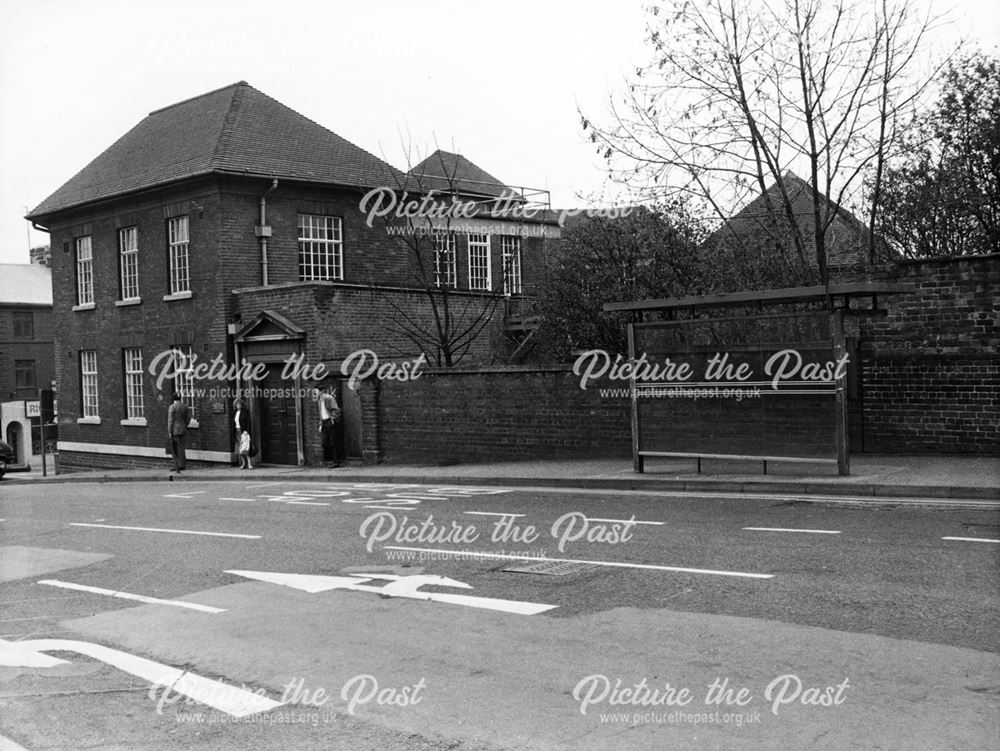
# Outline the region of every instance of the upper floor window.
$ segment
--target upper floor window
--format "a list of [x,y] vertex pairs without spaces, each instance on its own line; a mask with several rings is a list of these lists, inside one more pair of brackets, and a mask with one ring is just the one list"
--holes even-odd
[[128,348],[123,350],[124,377],[123,381],[125,390],[126,413],[126,419],[132,420],[145,418],[142,381],[143,373],[141,348]]
[[343,255],[342,226],[340,217],[300,214],[298,218],[298,244],[299,278],[304,281],[317,280],[343,280]]
[[120,277],[121,300],[139,300],[138,272],[138,236],[136,227],[119,229]]
[[93,270],[92,247],[90,236],[82,236],[75,239],[77,295],[77,305],[94,304]]
[[12,315],[13,321],[13,337],[16,339],[34,339],[34,319],[32,311],[14,311]]
[[20,390],[33,390],[37,388],[36,360],[14,360],[15,376],[15,389]]
[[434,254],[435,286],[457,287],[456,246],[456,237],[454,233],[435,234],[435,250]]
[[81,350],[79,354],[81,386],[81,399],[82,417],[99,417],[98,406],[98,375],[96,350]]
[[174,294],[190,291],[189,238],[189,216],[182,216],[168,220],[168,237],[169,293]]
[[502,236],[501,241],[503,270],[504,294],[508,296],[521,293],[522,289],[521,280],[521,239],[517,236]]
[[480,290],[487,291],[492,289],[490,236],[485,234],[469,234],[468,239],[469,269],[469,290]]

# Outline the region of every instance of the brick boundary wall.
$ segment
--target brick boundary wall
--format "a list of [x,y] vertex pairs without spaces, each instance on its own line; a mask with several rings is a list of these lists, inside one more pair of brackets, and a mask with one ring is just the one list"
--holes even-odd
[[1000,453],[1000,307],[1000,253],[985,256],[896,262],[875,276],[879,280],[914,283],[916,289],[911,293],[890,296],[879,303],[888,310],[888,316],[861,321],[860,350],[865,452],[882,453],[938,453],[994,455]]
[[495,461],[598,457],[631,457],[631,439],[628,399],[601,399],[599,388],[610,384],[591,384],[587,390],[579,389],[579,379],[566,367],[539,368],[502,366],[470,370],[438,370],[426,372],[420,379],[408,383],[382,382],[378,391],[379,443],[368,444],[381,453],[383,460],[401,463],[413,461],[444,464],[465,461]]

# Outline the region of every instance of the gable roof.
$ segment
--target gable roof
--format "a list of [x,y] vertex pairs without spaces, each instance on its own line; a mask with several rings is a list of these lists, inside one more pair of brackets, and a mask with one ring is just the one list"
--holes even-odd
[[387,163],[249,85],[241,82],[162,108],[151,113],[40,204],[26,218],[35,219],[76,206],[196,176],[218,174],[280,178],[364,188],[398,184],[402,175]]
[[444,151],[439,149],[411,169],[408,174],[421,188],[442,191],[454,191],[464,194],[492,196],[516,196],[513,190],[462,155]]
[[[831,267],[844,267],[864,265],[867,252],[868,227],[848,210],[827,198],[830,204],[837,212],[827,231],[826,240],[827,264]],[[771,201],[780,223],[779,231],[788,231],[779,185],[776,180],[764,194],[759,195],[726,221],[723,228],[714,232],[712,238],[724,241],[730,232],[738,236],[748,238],[756,235],[763,239],[768,239],[772,231],[768,226],[767,199]],[[783,176],[781,181],[788,195],[795,221],[803,232],[807,259],[812,263],[816,263],[816,257],[813,215],[812,189],[810,184],[789,170]]]
[[52,305],[53,301],[51,268],[35,264],[0,264],[0,304],[19,304]]

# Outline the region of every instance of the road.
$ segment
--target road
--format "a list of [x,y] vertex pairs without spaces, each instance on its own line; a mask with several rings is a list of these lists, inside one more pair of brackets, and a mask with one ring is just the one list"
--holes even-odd
[[587,749],[664,748],[975,748],[996,745],[1000,689],[1000,514],[992,510],[830,505],[776,496],[724,496],[658,492],[257,481],[209,482],[192,475],[179,482],[0,486],[0,640],[0,733],[27,748]]

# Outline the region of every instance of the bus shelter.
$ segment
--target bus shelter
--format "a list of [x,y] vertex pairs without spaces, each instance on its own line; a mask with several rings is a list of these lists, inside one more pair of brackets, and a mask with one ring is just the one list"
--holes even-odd
[[772,461],[835,463],[842,476],[850,473],[848,426],[848,379],[857,375],[856,354],[849,348],[845,331],[848,317],[885,315],[879,304],[879,297],[910,290],[912,285],[871,282],[852,283],[703,296],[608,303],[603,310],[628,314],[628,359],[617,371],[630,382],[632,448],[635,471],[643,473],[645,456],[697,458],[699,469],[702,458],[750,459]]

